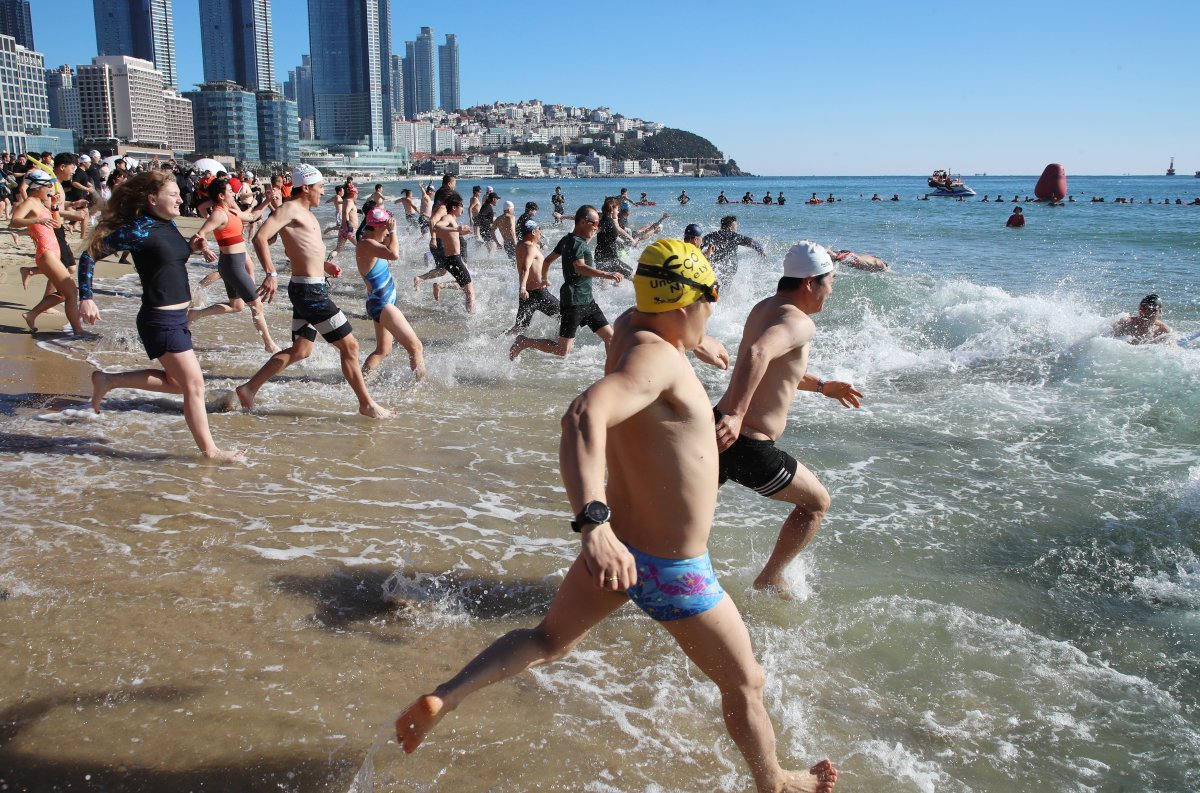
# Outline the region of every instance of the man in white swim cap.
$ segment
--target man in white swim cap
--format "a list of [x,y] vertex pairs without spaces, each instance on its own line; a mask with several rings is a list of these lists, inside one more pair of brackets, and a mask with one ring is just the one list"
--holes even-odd
[[811,343],[817,330],[810,315],[820,312],[833,290],[836,268],[826,248],[804,239],[786,254],[776,293],[756,304],[746,319],[733,375],[726,391],[714,409],[720,457],[720,481],[733,480],[766,497],[795,505],[783,524],[775,548],[753,585],[757,588],[786,592],[785,568],[813,538],[831,502],[828,492],[811,471],[774,445],[786,428],[789,408],[797,391],[815,391],[838,401],[844,406],[857,408],[862,394],[847,382],[827,380],[807,372]]

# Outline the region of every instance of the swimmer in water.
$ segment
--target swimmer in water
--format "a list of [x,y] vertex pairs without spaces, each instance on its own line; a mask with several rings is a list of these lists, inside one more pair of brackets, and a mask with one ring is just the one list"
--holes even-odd
[[[94,260],[119,250],[131,251],[142,289],[141,307],[136,320],[137,331],[148,358],[163,368],[117,372],[93,371],[91,407],[98,414],[104,398],[110,390],[126,388],[182,395],[184,420],[203,456],[221,463],[239,462],[245,453],[224,451],[215,444],[210,431],[206,409],[204,376],[194,352],[188,321],[191,294],[186,265],[193,249],[174,224],[182,205],[179,188],[168,171],[158,170],[138,174],[119,184],[91,235],[88,257],[81,257],[79,279],[80,317],[91,325],[101,317],[92,292]],[[205,260],[214,261],[217,255],[206,251]]]
[[[306,359],[312,354],[318,333],[338,351],[343,375],[358,400],[359,413],[370,418],[392,418],[394,413],[377,404],[368,392],[358,359],[359,345],[353,334],[351,324],[330,297],[326,276],[340,277],[342,269],[326,256],[327,249],[321,238],[320,229],[312,210],[320,204],[324,188],[324,178],[314,166],[302,163],[293,170],[293,189],[289,200],[269,216],[252,241],[259,261],[269,274],[275,271],[268,240],[278,233],[293,270],[287,293],[293,305],[292,342],[290,347],[274,354],[251,379],[237,388],[236,393],[244,409],[252,409],[258,392],[267,382],[290,366]],[[275,279],[269,278],[264,283],[264,302],[272,302],[275,294]]]
[[276,275],[270,271],[264,275],[264,287],[258,287],[254,284],[252,267],[249,261],[243,231],[244,224],[261,217],[266,201],[249,211],[243,211],[237,206],[232,188],[227,179],[215,179],[206,190],[214,204],[206,221],[191,239],[191,245],[207,249],[207,234],[211,233],[218,244],[219,252],[217,274],[224,282],[227,294],[227,301],[189,312],[189,325],[207,316],[241,312],[248,304],[254,325],[267,352],[274,353],[280,349],[272,339],[265,317],[261,294],[267,290],[273,295],[276,290]]
[[396,287],[390,271],[389,263],[399,258],[399,242],[395,218],[383,208],[377,206],[366,215],[366,230],[356,249],[356,265],[367,286],[366,312],[374,323],[376,347],[363,364],[364,378],[377,369],[391,352],[393,339],[400,342],[408,353],[411,370],[419,381],[426,373],[423,356],[423,345],[402,312],[396,305]]
[[759,302],[747,316],[735,369],[728,387],[714,409],[720,460],[720,481],[732,480],[764,497],[794,505],[780,530],[776,545],[754,584],[755,588],[783,592],[787,590],[784,572],[789,563],[812,541],[831,503],[828,491],[811,471],[774,445],[785,430],[792,401],[798,391],[816,392],[849,408],[858,408],[862,395],[851,383],[820,378],[807,370],[816,328],[811,316],[821,311],[832,293],[836,276],[834,262],[822,245],[802,240],[787,253],[776,293]]
[[[410,754],[423,743],[440,721],[474,692],[536,666],[560,660],[586,639],[589,630],[632,601],[674,638],[682,650],[719,689],[725,726],[746,762],[758,792],[830,793],[839,773],[826,759],[804,771],[786,771],[778,762],[773,724],[763,702],[764,676],[738,608],[722,588],[709,559],[708,544],[716,501],[718,466],[708,398],[685,352],[691,350],[708,363],[729,362],[723,347],[704,332],[720,290],[712,270],[695,247],[677,240],[659,240],[643,251],[634,280],[636,306],[618,319],[603,376],[574,400],[561,421],[560,469],[582,546],[539,625],[515,630],[496,640],[447,681],[418,697],[395,721],[397,741]],[[593,207],[582,207],[578,223],[598,217]]]
[[550,317],[560,316],[560,303],[549,290],[548,268],[541,247],[541,234],[539,224],[531,218],[521,224],[521,241],[517,244],[516,257],[519,297],[516,321],[507,333],[511,335],[522,334],[528,329],[536,310]]
[[1114,324],[1113,335],[1127,338],[1131,344],[1155,343],[1164,340],[1173,330],[1160,318],[1163,312],[1163,304],[1158,295],[1152,293],[1143,298],[1138,307],[1137,315],[1124,317]]
[[577,209],[573,230],[559,241],[554,250],[545,260],[543,267],[548,267],[561,257],[564,281],[560,291],[560,308],[561,316],[558,340],[540,339],[518,335],[509,349],[510,359],[514,360],[527,348],[564,357],[572,350],[578,328],[586,325],[608,346],[613,337],[613,328],[594,299],[592,289],[593,279],[607,279],[619,284],[625,279],[621,272],[608,272],[596,267],[592,250],[586,245],[597,233],[601,220],[598,210],[589,204]]

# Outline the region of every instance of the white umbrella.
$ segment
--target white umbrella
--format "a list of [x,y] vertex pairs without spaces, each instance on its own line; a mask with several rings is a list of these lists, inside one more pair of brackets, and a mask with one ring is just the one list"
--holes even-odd
[[212,172],[214,175],[222,171],[229,172],[229,168],[217,160],[210,158],[202,158],[191,164],[199,174],[207,170]]
[[118,155],[113,155],[103,159],[104,163],[108,164],[111,168],[115,169],[115,162],[119,159],[123,159],[127,162],[127,167],[132,168],[137,167],[138,161],[131,157]]

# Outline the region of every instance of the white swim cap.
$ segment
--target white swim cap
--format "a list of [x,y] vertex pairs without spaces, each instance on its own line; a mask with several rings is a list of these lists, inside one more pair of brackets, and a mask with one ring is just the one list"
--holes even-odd
[[324,177],[316,167],[306,163],[301,163],[294,168],[292,175],[292,182],[295,187],[311,185],[324,181]]
[[828,252],[824,247],[809,240],[802,240],[791,248],[784,258],[783,269],[785,277],[800,278],[806,278],[820,276],[833,270],[834,264]]

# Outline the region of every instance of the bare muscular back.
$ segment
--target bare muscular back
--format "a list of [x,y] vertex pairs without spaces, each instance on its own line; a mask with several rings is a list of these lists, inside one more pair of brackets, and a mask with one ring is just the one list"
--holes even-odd
[[495,221],[494,228],[500,232],[502,238],[508,243],[515,244],[515,226],[516,218],[507,212],[505,212]]
[[322,238],[319,224],[309,208],[298,201],[292,201],[286,203],[273,214],[283,225],[279,233],[285,252],[290,261],[293,276],[312,277],[323,276],[326,256],[326,247]]
[[648,554],[670,558],[691,558],[705,553],[716,505],[718,458],[710,400],[685,354],[648,330],[639,330],[635,312],[628,312],[616,321],[605,374],[620,369],[628,352],[644,345],[651,346],[655,367],[669,367],[674,375],[671,386],[648,407],[608,431],[607,452],[608,483],[607,490],[614,532],[623,542]]
[[[741,434],[754,438],[777,440],[786,428],[788,411],[807,368],[811,343],[816,327],[809,316],[777,295],[762,301],[752,309],[746,321],[738,355],[738,364],[742,362],[744,356],[749,357],[754,341],[761,338],[769,331],[785,334],[791,345],[790,349],[772,360],[754,392],[743,420]],[[724,397],[719,405],[726,412],[732,409]]]

